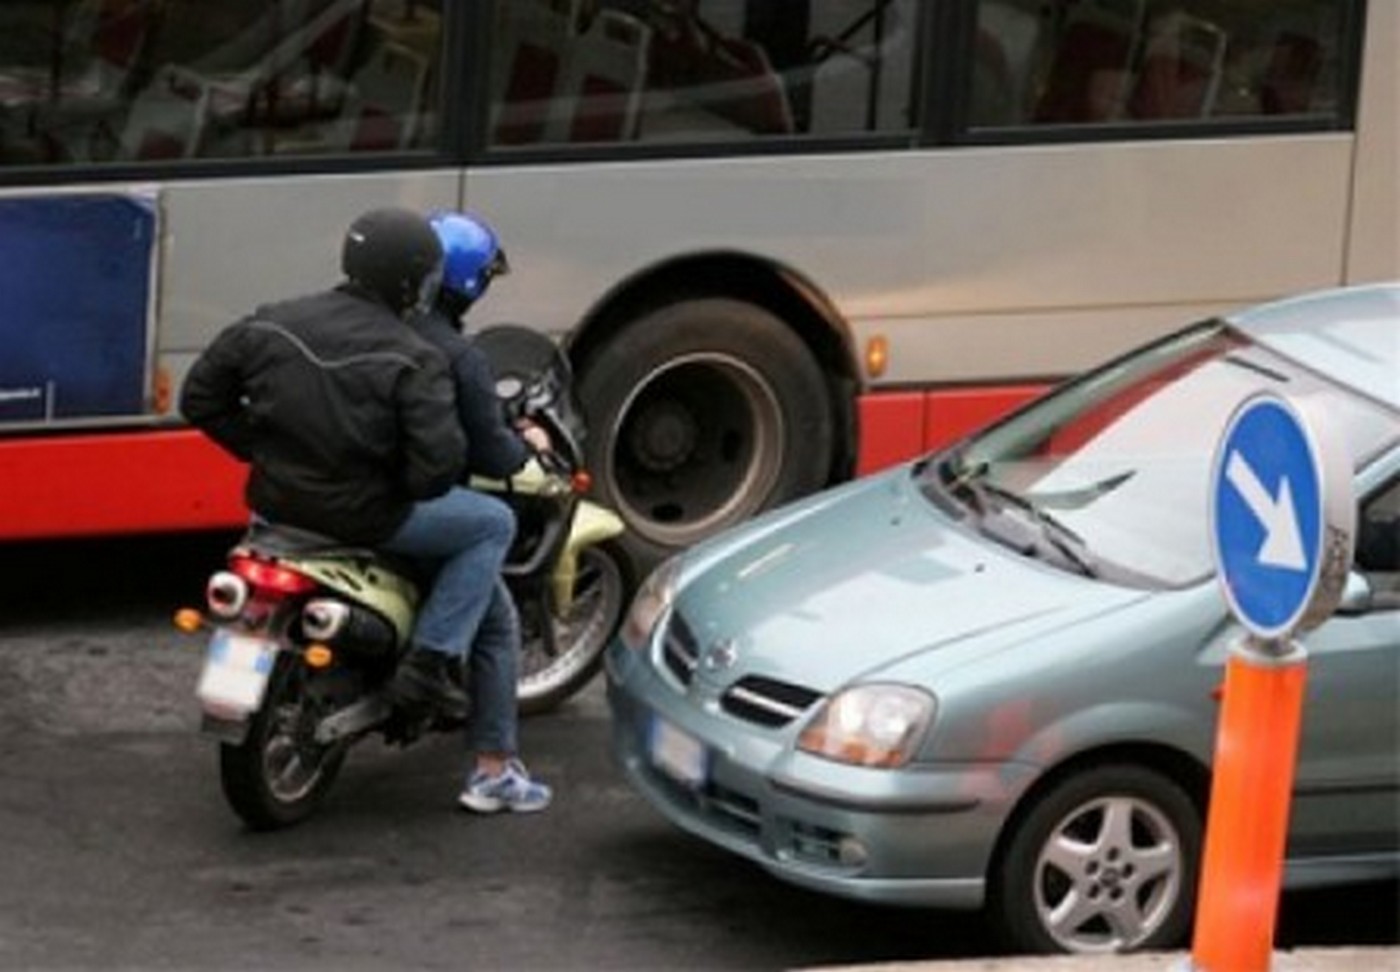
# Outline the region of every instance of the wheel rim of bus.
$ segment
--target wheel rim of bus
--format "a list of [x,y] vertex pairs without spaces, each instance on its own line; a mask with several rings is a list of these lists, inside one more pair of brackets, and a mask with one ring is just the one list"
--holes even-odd
[[650,372],[627,397],[608,436],[609,448],[604,472],[614,504],[632,529],[649,541],[675,547],[685,546],[759,509],[779,477],[786,434],[781,405],[772,387],[754,367],[734,356],[712,352],[681,356]]

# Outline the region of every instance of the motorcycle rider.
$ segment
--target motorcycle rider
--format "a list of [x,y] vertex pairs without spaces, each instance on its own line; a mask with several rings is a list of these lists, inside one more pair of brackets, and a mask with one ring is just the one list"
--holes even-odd
[[250,467],[245,496],[256,518],[294,526],[433,563],[438,569],[415,622],[409,650],[394,677],[389,694],[399,707],[411,710],[434,704],[455,710],[466,705],[456,678],[460,660],[477,631],[514,534],[513,516],[481,514],[478,495],[460,485],[466,448],[446,359],[404,321],[408,311],[433,299],[442,274],[442,247],[425,217],[408,209],[384,208],[363,213],[347,230],[340,257],[346,280],[331,290],[262,307],[223,330],[193,364],[181,391],[181,411],[189,421]]
[[[465,315],[497,276],[509,272],[509,265],[494,229],[471,215],[440,211],[429,217],[444,252],[443,280],[431,309],[409,318],[415,329],[446,356],[455,385],[458,416],[467,440],[465,476],[478,475],[498,479],[517,473],[533,453],[548,451],[552,445],[545,429],[526,421],[514,430],[506,423],[488,358],[465,335]],[[519,616],[506,582],[497,576],[487,612],[468,653],[472,699],[471,736],[475,764],[459,797],[460,805],[478,812],[541,810],[551,801],[551,788],[531,778],[517,754],[517,686],[521,637]],[[476,492],[476,502],[483,511],[494,507],[512,516],[510,507],[495,497]]]

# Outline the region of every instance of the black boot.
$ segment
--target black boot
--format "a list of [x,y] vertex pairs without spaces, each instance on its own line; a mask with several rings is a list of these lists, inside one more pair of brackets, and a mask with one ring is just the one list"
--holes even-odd
[[396,707],[411,713],[421,713],[430,710],[452,716],[464,715],[468,705],[465,693],[459,683],[460,669],[456,659],[439,652],[422,649],[416,649],[409,652],[400,663],[388,687],[388,698]]

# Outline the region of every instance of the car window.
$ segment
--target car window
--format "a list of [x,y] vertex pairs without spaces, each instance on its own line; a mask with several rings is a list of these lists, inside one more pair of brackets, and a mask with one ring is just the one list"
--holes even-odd
[[988,487],[1023,500],[1077,537],[1102,574],[1135,578],[1150,585],[1179,586],[1200,581],[1214,569],[1208,531],[1209,486],[1215,449],[1235,408],[1248,397],[1264,390],[1296,399],[1316,398],[1352,457],[1369,458],[1398,435],[1395,414],[1260,347],[1221,325],[1195,330],[1086,377],[973,439],[962,453],[962,463],[983,477]]
[[1372,586],[1376,606],[1386,608],[1400,608],[1400,478],[1363,504],[1358,513],[1355,558],[1356,568],[1366,575]]

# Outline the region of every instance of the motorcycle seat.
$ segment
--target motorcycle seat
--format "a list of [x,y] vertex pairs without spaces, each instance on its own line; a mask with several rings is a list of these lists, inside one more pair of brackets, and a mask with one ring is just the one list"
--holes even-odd
[[240,545],[273,557],[314,557],[341,558],[368,561],[376,561],[397,572],[411,576],[420,570],[420,566],[411,559],[362,545],[350,544],[336,538],[303,528],[255,519],[245,532]]

